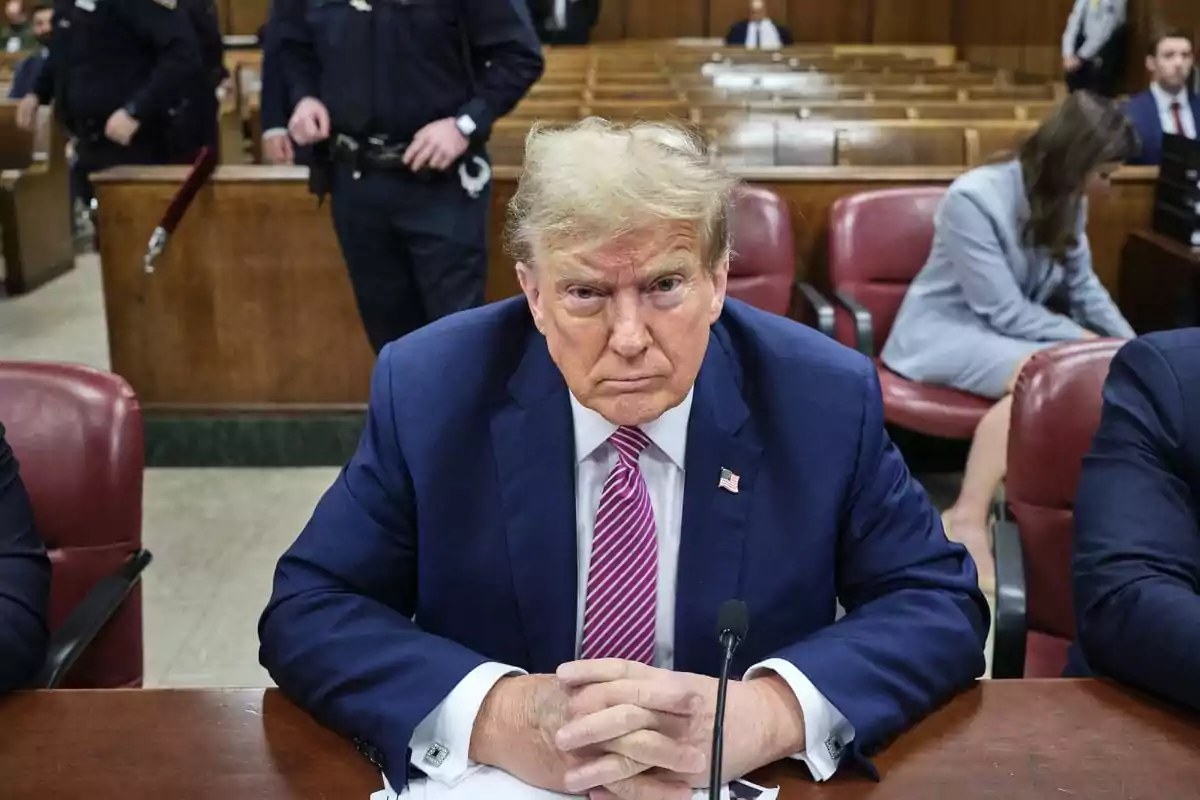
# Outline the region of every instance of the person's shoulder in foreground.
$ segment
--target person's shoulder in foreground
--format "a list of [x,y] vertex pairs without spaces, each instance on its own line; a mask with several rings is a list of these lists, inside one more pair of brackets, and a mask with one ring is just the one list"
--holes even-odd
[[1076,498],[1072,572],[1079,641],[1087,666],[1073,653],[1072,674],[1086,674],[1087,668],[1200,710],[1200,491],[1200,328],[1149,334],[1126,344],[1114,358],[1104,390],[1102,418],[1090,453],[1085,459]]
[[[534,134],[513,209],[522,297],[448,318],[386,346],[375,369],[366,429],[357,451],[277,570],[274,595],[261,623],[262,659],[283,690],[323,720],[366,745],[398,786],[408,762],[436,779],[451,765],[474,759],[545,787],[575,791],[656,778],[641,772],[664,766],[666,781],[704,786],[694,760],[653,761],[691,751],[709,735],[719,654],[711,629],[721,603],[738,596],[751,608],[752,632],[738,651],[727,723],[726,776],[732,778],[785,755],[803,757],[819,778],[870,751],[972,682],[981,672],[989,616],[966,550],[947,541],[936,512],[886,435],[878,379],[870,361],[801,325],[725,299],[733,181],[711,165],[700,144],[680,131],[647,124],[628,129],[589,119],[569,129]],[[658,570],[676,589],[668,657],[649,664],[596,656],[579,660],[577,563],[589,551],[575,532],[592,526],[576,508],[576,448],[571,397],[616,430],[652,427],[677,408],[687,408],[680,520],[673,526],[653,507],[655,525],[678,528],[679,554]],[[639,706],[633,728],[586,741],[609,753],[629,750],[629,761],[577,756],[591,716],[612,704]],[[682,733],[655,756],[641,746],[663,711],[683,711]],[[621,686],[638,688],[645,707],[619,693]],[[593,701],[566,706],[567,687]],[[469,713],[442,715],[449,701]]]
[[50,566],[43,544],[36,532],[28,496],[20,478],[18,461],[6,441],[4,427],[0,424],[0,655],[0,692],[27,686],[44,661],[48,635],[47,624],[50,578]]

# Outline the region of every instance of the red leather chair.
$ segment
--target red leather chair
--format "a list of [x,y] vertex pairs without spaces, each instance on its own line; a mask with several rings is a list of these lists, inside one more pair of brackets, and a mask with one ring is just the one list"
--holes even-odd
[[101,688],[141,686],[143,674],[143,637],[139,576],[151,557],[141,546],[142,487],[144,456],[142,421],[139,403],[130,386],[117,376],[74,365],[0,362],[0,414],[32,503],[36,525],[47,546],[52,564],[49,655],[39,680],[40,686]]
[[876,359],[887,421],[907,429],[939,438],[970,439],[979,421],[994,401],[943,387],[924,385],[906,379],[887,369],[877,360],[909,285],[927,261],[932,244],[935,212],[946,190],[942,187],[918,186],[861,193],[839,199],[831,209],[829,253],[830,283],[839,309],[834,327],[837,340]]
[[775,193],[762,187],[743,185],[735,191],[730,227],[733,247],[728,284],[728,295],[758,308],[783,316],[789,316],[796,312],[795,299],[807,304],[807,318],[796,316],[831,335],[833,322],[833,306],[812,287],[796,280],[796,257],[790,210],[786,201]]
[[1074,497],[1083,458],[1089,449],[1100,418],[1103,386],[1112,359],[1123,341],[1099,339],[1063,344],[1035,354],[1020,373],[1015,388],[1008,448],[1008,468],[1005,483],[1005,508],[994,528],[997,589],[996,623],[993,677],[1060,677],[1066,664],[1068,649],[1076,631],[1071,590],[1070,564]]

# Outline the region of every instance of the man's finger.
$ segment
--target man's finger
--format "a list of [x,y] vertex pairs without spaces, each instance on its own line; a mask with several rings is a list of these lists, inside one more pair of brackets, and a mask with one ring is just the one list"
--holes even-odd
[[602,709],[623,705],[634,705],[648,710],[679,715],[692,715],[701,709],[702,697],[681,682],[668,679],[650,680],[616,680],[611,682],[591,685],[575,690],[568,702],[568,710],[572,719],[586,716]]
[[428,162],[431,152],[432,144],[429,139],[418,134],[405,153],[403,160],[406,165],[414,172],[418,171],[424,167]]
[[653,775],[639,775],[601,788],[606,794],[589,795],[589,800],[646,800],[691,800],[694,790],[685,782],[667,780]]
[[590,745],[608,741],[641,730],[654,730],[658,727],[656,713],[641,707],[628,704],[604,709],[571,722],[559,729],[555,736],[556,745],[562,750],[569,752]]
[[567,662],[559,666],[555,675],[564,686],[571,687],[614,681],[629,678],[647,678],[662,671],[641,663],[613,658]]
[[708,759],[700,749],[690,745],[682,744],[657,731],[641,730],[604,743],[602,748],[609,753],[623,756],[640,764],[646,764],[666,771],[683,774],[700,773],[706,769]]
[[571,769],[566,773],[564,782],[566,790],[570,793],[575,794],[586,792],[592,789],[622,781],[639,774],[651,768],[651,765],[642,764],[622,755],[609,753]]

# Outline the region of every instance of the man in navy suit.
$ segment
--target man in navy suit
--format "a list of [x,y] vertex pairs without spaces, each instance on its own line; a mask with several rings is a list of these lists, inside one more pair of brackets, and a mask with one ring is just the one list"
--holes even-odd
[[[872,362],[803,326],[727,299],[731,180],[687,133],[647,123],[627,129],[594,119],[531,137],[510,223],[524,296],[454,316],[387,345],[374,372],[366,427],[358,449],[277,569],[272,599],[260,623],[261,660],[284,691],[324,722],[354,739],[399,788],[410,766],[434,780],[456,782],[473,763],[496,767],[540,787],[580,794],[603,787],[619,798],[690,797],[689,786],[704,786],[721,651],[713,627],[722,603],[738,597],[748,605],[751,629],[732,666],[723,774],[730,779],[787,756],[799,758],[819,781],[874,749],[980,675],[989,615],[966,549],[947,541],[936,512],[885,433],[880,388]],[[848,614],[834,622],[839,599]]]
[[[1149,334],[1124,346],[1114,360],[1105,386],[1102,419],[1091,450],[1084,463],[1075,504],[1075,533],[1072,572],[1079,641],[1088,666],[1098,673],[1115,678],[1200,711],[1200,469],[1200,329],[1193,328]],[[1070,674],[1087,674],[1075,650]]]
[[45,660],[48,635],[47,624],[51,569],[43,544],[36,531],[29,499],[19,475],[19,465],[4,437],[4,427],[0,424],[0,655],[0,692],[27,687]]
[[1149,89],[1129,99],[1125,109],[1139,136],[1142,147],[1139,156],[1128,163],[1144,165],[1160,165],[1162,158],[1164,133],[1183,135],[1192,139],[1197,138],[1197,126],[1200,121],[1200,99],[1189,91],[1188,85],[1194,65],[1193,44],[1186,34],[1180,31],[1167,31],[1154,38],[1146,58],[1146,67],[1152,77]]
[[37,50],[20,61],[15,70],[8,95],[8,99],[19,100],[34,91],[41,72],[45,67],[49,54],[49,46],[53,32],[53,6],[48,3],[38,3],[31,12],[32,31],[40,46]]
[[744,46],[748,49],[773,50],[794,44],[790,30],[785,26],[776,23],[767,16],[765,0],[751,0],[749,7],[749,18],[733,24],[726,36],[726,44],[732,46]]

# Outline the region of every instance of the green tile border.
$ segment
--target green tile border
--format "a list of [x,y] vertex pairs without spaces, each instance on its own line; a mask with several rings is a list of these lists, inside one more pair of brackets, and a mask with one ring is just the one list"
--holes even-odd
[[246,414],[180,416],[165,414],[146,415],[144,422],[147,467],[273,467],[340,466],[346,462],[357,445],[364,421],[364,414],[347,412],[280,415]]

